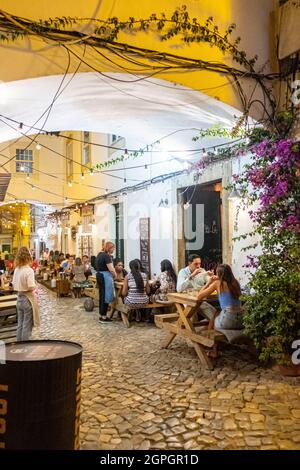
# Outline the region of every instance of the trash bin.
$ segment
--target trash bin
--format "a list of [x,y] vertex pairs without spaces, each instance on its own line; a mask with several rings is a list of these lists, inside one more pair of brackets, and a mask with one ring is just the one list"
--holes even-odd
[[82,348],[80,344],[65,341],[45,340],[19,342],[5,345],[5,349],[0,366],[0,449],[61,450],[73,450],[80,448],[79,433],[80,405],[81,393],[81,374]]

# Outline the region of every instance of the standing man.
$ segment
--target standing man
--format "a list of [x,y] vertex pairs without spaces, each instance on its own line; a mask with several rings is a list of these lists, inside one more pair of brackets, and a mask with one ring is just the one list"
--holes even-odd
[[[177,286],[177,292],[189,291],[193,291],[198,290],[204,286],[213,273],[204,270],[201,266],[201,257],[197,254],[191,254],[188,258],[188,266],[180,270],[178,275]],[[215,311],[215,308],[207,302],[202,302],[200,308],[200,313],[210,320]]]

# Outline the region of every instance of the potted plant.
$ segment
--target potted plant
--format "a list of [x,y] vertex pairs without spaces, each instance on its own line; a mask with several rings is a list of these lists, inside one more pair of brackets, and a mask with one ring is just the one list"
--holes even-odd
[[248,266],[251,270],[250,284],[251,295],[245,296],[246,310],[244,321],[247,334],[252,338],[259,352],[259,359],[264,362],[273,361],[281,367],[281,373],[286,366],[285,372],[289,375],[300,375],[300,367],[291,362],[293,341],[300,339],[300,315],[299,298],[300,272],[299,268],[300,250],[300,208],[298,203],[300,194],[300,142],[287,139],[278,140],[265,137],[263,141],[251,146],[252,158],[251,164],[247,165],[244,173],[235,177],[234,187],[240,190],[244,198],[252,208],[249,213],[255,227],[255,232],[259,235],[261,251],[260,256],[249,256]]

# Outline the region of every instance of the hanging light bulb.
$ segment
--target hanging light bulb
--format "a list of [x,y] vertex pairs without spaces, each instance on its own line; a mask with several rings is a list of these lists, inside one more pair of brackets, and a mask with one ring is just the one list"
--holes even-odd
[[90,169],[90,175],[93,176],[94,174],[94,173],[93,169]]
[[81,179],[84,179],[85,177],[84,173],[82,171],[81,175]]
[[125,177],[123,181],[125,184],[127,181],[127,179]]
[[23,164],[21,164],[20,167],[20,171],[23,172],[25,171],[25,168]]
[[34,185],[31,186],[32,190],[35,190],[36,189]]
[[69,181],[68,184],[69,187],[72,187],[72,181]]
[[106,189],[105,192],[105,194],[108,194],[108,189]]
[[125,149],[124,154],[124,159],[127,160],[129,158],[128,151],[129,150]]
[[190,204],[188,200],[184,205],[183,208],[184,206],[184,210],[187,210],[190,206]]
[[28,180],[30,177],[28,173],[27,172],[26,179]]
[[41,148],[41,146],[38,142],[36,145],[36,150],[40,150]]
[[19,129],[22,129],[23,128],[23,124],[21,121],[19,124]]
[[146,165],[145,163],[145,169],[149,168],[148,167],[147,163]]
[[68,198],[66,196],[64,199],[65,203],[68,203]]

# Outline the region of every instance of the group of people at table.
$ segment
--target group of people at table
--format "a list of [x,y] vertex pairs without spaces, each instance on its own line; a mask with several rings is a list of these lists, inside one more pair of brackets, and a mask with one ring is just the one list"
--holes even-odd
[[[114,266],[112,257],[115,247],[112,242],[107,242],[97,257],[95,263],[98,283],[102,288],[102,302],[99,302],[99,323],[108,323],[112,321],[107,315],[109,305],[113,302],[115,293],[114,280],[123,280],[122,294],[123,302],[133,309],[142,309],[150,302],[158,302],[163,303],[168,301],[168,294],[176,292],[180,293],[187,292],[192,292],[201,302],[199,306],[199,314],[209,319],[209,328],[236,330],[242,329],[242,311],[240,298],[241,294],[240,284],[234,276],[230,266],[226,264],[220,264],[216,271],[216,275],[212,272],[204,270],[201,266],[201,257],[197,254],[191,254],[188,259],[188,266],[180,270],[177,276],[171,262],[166,259],[161,262],[161,272],[151,283],[139,259],[132,260],[129,264],[130,272],[126,272],[121,261]],[[221,309],[217,309],[204,300],[216,291]]]
[[[115,248],[113,242],[106,242],[94,261],[83,264],[81,260],[74,263],[66,260],[59,264],[67,263],[63,270],[72,269],[75,276],[83,275],[85,279],[91,273],[96,273],[101,299],[99,303],[99,322],[108,323],[112,321],[107,315],[109,305],[113,302],[115,294],[114,281],[122,281],[122,297],[124,303],[133,309],[142,309],[150,302],[167,302],[169,293],[191,291],[199,301],[199,313],[209,319],[211,328],[234,330],[243,329],[241,301],[240,303],[241,289],[239,283],[235,278],[229,265],[223,264],[219,265],[216,271],[216,275],[201,268],[201,260],[198,254],[189,255],[188,266],[180,270],[177,277],[171,262],[167,260],[161,261],[161,272],[151,283],[143,269],[141,261],[136,258],[129,263],[130,273],[125,272],[123,262],[118,262],[114,265],[112,256]],[[39,325],[39,318],[38,307],[34,293],[36,286],[32,265],[33,261],[31,254],[26,247],[21,247],[18,252],[15,259],[12,287],[18,294],[17,304],[18,320],[17,340],[24,340],[29,339],[33,325]],[[220,310],[216,309],[205,301],[213,292],[217,292]]]

